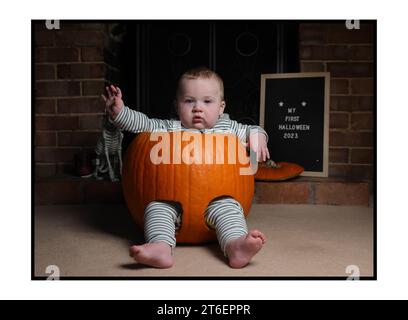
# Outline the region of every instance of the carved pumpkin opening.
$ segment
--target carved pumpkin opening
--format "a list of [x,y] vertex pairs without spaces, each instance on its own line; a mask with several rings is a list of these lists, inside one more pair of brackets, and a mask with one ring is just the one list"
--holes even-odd
[[181,203],[177,201],[171,201],[163,199],[158,199],[154,201],[158,201],[168,203],[176,207],[176,209],[179,214],[175,223],[175,228],[176,234],[181,229],[182,225],[183,211],[183,207]]

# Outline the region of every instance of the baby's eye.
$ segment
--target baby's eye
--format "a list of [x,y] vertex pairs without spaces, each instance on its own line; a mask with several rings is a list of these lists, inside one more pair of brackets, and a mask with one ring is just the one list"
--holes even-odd
[[186,98],[185,103],[191,103],[194,101],[191,99],[187,99]]
[[212,103],[212,100],[205,100],[205,103]]

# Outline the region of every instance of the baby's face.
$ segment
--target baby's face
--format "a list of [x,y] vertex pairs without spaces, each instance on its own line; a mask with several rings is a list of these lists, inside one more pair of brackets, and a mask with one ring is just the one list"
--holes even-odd
[[221,98],[220,86],[218,81],[214,78],[204,79],[199,78],[197,79],[182,79],[178,96],[175,102],[176,104],[178,114],[182,124],[187,128],[204,129],[208,129],[213,127],[224,110],[225,106],[225,102]]

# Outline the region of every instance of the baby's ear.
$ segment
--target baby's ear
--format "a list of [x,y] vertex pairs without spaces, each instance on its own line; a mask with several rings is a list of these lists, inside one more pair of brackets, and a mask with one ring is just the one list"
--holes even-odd
[[226,102],[223,100],[221,103],[221,109],[222,113],[223,113],[226,106]]

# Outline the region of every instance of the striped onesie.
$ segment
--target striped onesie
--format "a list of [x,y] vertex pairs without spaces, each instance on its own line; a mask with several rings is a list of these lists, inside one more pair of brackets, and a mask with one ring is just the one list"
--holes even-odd
[[[213,128],[200,130],[193,128],[185,128],[182,124],[180,120],[173,120],[150,119],[144,114],[124,106],[115,119],[110,121],[123,130],[135,133],[146,132],[160,132],[189,131],[205,133],[226,133],[235,134],[243,143],[247,143],[250,131],[255,129],[264,134],[268,137],[266,133],[261,127],[241,124],[235,121],[229,119],[228,114],[223,114],[218,120]],[[246,222],[242,207],[239,202],[232,198],[226,196],[215,199],[209,203],[204,213],[206,223],[210,228],[214,229],[221,248],[226,256],[226,245],[228,241],[242,236],[248,233]],[[180,216],[183,209],[176,202],[166,201],[153,201],[146,206],[144,217],[145,224],[144,227],[145,239],[147,243],[158,242],[164,242],[174,248],[176,244],[175,231],[179,226]]]

